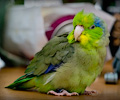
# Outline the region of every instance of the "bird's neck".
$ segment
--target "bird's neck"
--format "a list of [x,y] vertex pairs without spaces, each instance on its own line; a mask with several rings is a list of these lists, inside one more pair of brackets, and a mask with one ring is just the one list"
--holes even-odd
[[97,43],[95,42],[97,41],[87,40],[85,41],[81,41],[79,42],[82,47],[87,49],[96,48],[102,47]]

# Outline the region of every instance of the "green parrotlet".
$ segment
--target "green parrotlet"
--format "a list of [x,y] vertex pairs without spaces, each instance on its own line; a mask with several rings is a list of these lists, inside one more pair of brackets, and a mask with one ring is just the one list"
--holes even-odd
[[109,35],[105,22],[100,18],[94,14],[92,13],[86,13],[85,14],[83,10],[76,14],[73,20],[73,28],[72,32],[63,34],[63,35],[56,36],[49,41],[43,48],[42,50],[35,54],[35,57],[33,58],[25,71],[25,75],[22,76],[9,85],[7,88],[24,90],[29,89],[33,89],[33,88],[38,91],[38,92],[51,94],[59,96],[64,95],[69,96],[83,94],[90,94],[95,92],[93,91],[88,91],[88,93],[85,89],[93,83],[97,77],[101,72],[103,68],[105,58],[106,54],[106,46],[108,45],[109,41]]

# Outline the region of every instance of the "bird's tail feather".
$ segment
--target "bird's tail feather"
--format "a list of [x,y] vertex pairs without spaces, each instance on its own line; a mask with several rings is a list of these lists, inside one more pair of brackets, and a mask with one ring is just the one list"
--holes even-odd
[[[32,86],[33,85],[29,86],[31,85],[28,85],[29,87],[27,87],[27,83],[28,84],[31,84],[30,81],[31,83],[31,80],[35,77],[27,77],[24,75],[22,76],[13,82],[13,83],[6,87],[4,88],[17,89],[25,89],[32,87]],[[34,83],[33,80],[32,82]],[[26,87],[25,85],[26,83]]]

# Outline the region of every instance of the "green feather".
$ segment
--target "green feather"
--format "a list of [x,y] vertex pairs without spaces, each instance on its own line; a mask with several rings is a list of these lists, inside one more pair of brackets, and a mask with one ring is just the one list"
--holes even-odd
[[[62,35],[56,36],[52,39],[44,46],[42,50],[37,53],[36,53],[34,58],[30,63],[27,68],[24,75],[16,80],[15,82],[8,86],[8,88],[17,89],[29,89],[34,87],[37,91],[46,93],[51,90],[62,89],[60,88],[65,89],[69,91],[70,92],[77,92],[83,94],[86,88],[86,87],[91,85],[99,74],[101,73],[103,66],[105,58],[106,52],[106,45],[108,45],[109,38],[108,37],[109,35],[107,31],[106,26],[103,25],[103,28],[105,28],[105,32],[101,27],[96,27],[93,29],[90,28],[94,23],[96,16],[92,13],[86,14],[83,10],[77,14],[76,15],[73,20],[73,24],[74,28],[70,34],[66,33]],[[84,30],[80,36],[80,40],[79,41],[75,41],[74,37],[74,33],[75,27],[78,25],[82,25],[84,28]],[[62,61],[61,67],[57,68],[55,72],[47,73],[48,74],[43,74],[48,68],[50,64],[56,65],[57,64],[61,63]]]
[[[34,77],[29,77],[31,78],[26,78],[19,80],[19,79],[15,81],[15,82],[6,87],[7,88],[16,89],[20,88],[18,89],[23,89],[18,87],[22,85],[21,84],[25,83],[26,82],[27,82],[33,78]],[[23,75],[23,77],[24,77],[24,76]],[[20,78],[21,78],[21,77],[20,76]],[[30,88],[31,88],[31,87],[30,86]]]
[[[55,37],[49,41],[46,45],[41,51],[36,54],[34,58],[29,65],[26,70],[25,73],[31,75],[29,74],[38,75],[36,76],[40,75],[45,72],[46,69],[47,71],[48,66],[51,64],[55,65],[61,63],[59,62],[64,62],[67,61],[68,56],[67,58],[68,52],[70,56],[72,54],[71,52],[73,51],[70,51],[70,53],[68,47],[69,49],[70,45],[67,41],[67,38],[65,38],[69,35],[67,33],[56,37]],[[65,61],[64,60],[65,58]]]

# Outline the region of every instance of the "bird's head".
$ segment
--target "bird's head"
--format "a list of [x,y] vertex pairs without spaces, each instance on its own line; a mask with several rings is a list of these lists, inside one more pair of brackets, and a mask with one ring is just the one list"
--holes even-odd
[[103,45],[107,45],[109,40],[108,37],[109,36],[107,30],[105,22],[100,18],[96,16],[96,15],[92,13],[87,13],[89,14],[84,13],[83,9],[82,11],[76,14],[73,20],[73,24],[74,28],[72,32],[69,34],[67,38],[69,43],[80,42],[81,45],[85,46],[89,45],[98,46]]

